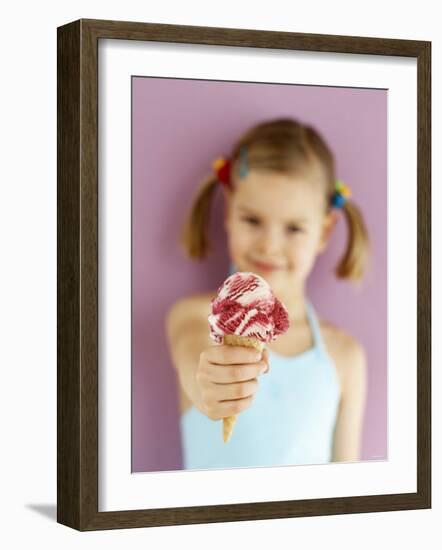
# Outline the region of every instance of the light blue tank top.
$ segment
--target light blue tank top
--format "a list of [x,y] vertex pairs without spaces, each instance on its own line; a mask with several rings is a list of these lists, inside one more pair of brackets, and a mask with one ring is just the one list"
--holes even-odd
[[326,351],[315,312],[311,303],[307,301],[307,316],[314,340],[313,347],[302,353],[291,357],[282,356],[269,349],[270,371],[258,377],[259,386],[252,405],[238,415],[229,441],[223,442],[223,421],[210,419],[193,406],[182,415],[180,421],[183,457],[183,469],[218,469],[242,467],[267,467],[302,464],[323,464],[331,461],[333,437],[340,395],[339,382],[334,363]]

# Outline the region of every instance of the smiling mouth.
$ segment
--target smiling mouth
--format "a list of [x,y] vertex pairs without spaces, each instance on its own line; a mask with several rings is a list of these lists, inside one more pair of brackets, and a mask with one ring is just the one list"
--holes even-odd
[[283,268],[272,264],[266,263],[253,260],[252,261],[253,263],[257,268],[262,269],[268,271],[273,271],[280,270]]

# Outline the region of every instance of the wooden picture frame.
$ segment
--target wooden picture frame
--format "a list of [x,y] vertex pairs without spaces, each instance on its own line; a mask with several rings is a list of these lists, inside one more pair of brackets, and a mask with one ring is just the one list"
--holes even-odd
[[[279,32],[243,29],[217,28],[146,23],[81,19],[58,28],[57,145],[57,402],[57,522],[82,531],[93,530],[249,520],[429,508],[431,504],[431,153],[431,42],[408,40]],[[98,512],[98,246],[98,123],[98,43],[99,39],[151,41],[240,47],[412,57],[416,58],[418,87],[417,197],[417,312],[417,493],[406,493],[219,505]]]

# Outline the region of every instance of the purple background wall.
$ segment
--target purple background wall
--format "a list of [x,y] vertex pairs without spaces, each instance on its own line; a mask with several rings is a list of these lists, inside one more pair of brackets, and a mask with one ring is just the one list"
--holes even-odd
[[211,226],[211,235],[216,247],[212,256],[202,263],[188,261],[178,245],[178,235],[197,185],[211,169],[212,160],[221,155],[227,155],[234,140],[252,124],[271,117],[292,116],[315,126],[328,142],[335,156],[337,177],[352,187],[352,199],[362,208],[374,251],[372,266],[360,290],[336,279],[332,271],[344,251],[347,235],[345,221],[341,216],[326,252],[320,256],[309,278],[307,289],[319,315],[348,331],[365,346],[368,360],[368,389],[361,460],[387,459],[387,91],[363,89],[133,77],[133,330],[132,356],[133,426],[132,471],[161,471],[181,469],[181,451],[179,427],[178,386],[167,348],[164,330],[164,313],[177,298],[190,293],[217,288],[228,274],[229,263],[222,223],[222,196],[217,194]]

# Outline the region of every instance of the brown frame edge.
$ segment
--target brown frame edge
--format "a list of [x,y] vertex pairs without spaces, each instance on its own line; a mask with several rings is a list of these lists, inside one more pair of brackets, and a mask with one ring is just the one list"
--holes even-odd
[[[234,521],[431,508],[431,42],[377,38],[312,34],[130,22],[81,19],[57,28],[57,521],[80,531]],[[127,39],[199,44],[380,55],[397,55],[417,58],[418,72],[418,305],[418,355],[417,493],[347,497],[173,508],[98,512],[98,186],[98,134],[97,121],[98,99],[98,42],[100,38]]]

